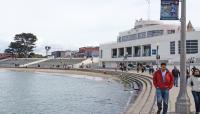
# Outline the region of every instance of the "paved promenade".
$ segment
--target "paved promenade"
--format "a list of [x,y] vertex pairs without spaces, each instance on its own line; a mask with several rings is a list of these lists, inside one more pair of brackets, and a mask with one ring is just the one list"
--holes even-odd
[[[180,88],[178,87],[173,87],[170,91],[170,95],[169,104],[168,113],[171,114],[175,114],[175,105],[176,101],[179,91]],[[195,110],[195,106],[193,98],[191,91],[191,88],[190,87],[186,88],[188,89],[188,93],[191,103],[191,111],[194,112]],[[153,108],[153,113],[156,113],[157,109],[156,101]],[[144,75],[151,76],[153,76],[148,74],[150,73],[142,73]],[[131,71],[133,73],[137,73],[135,71]],[[179,80],[180,82],[180,79]]]
[[[168,114],[176,114],[175,111],[175,104],[177,100],[177,97],[179,93],[179,89],[181,88],[177,87],[173,87],[170,91],[169,99],[169,103]],[[190,99],[191,105],[191,110],[192,114],[196,114],[194,113],[195,111],[195,106],[193,97],[191,92],[191,88],[189,87],[187,87],[188,95]],[[135,71],[128,71],[128,73],[140,74],[150,77],[154,77],[147,72],[141,73],[142,72],[138,73]],[[157,105],[155,101],[152,111],[152,114],[156,114],[157,109]],[[180,77],[179,79],[179,87],[180,85]],[[108,70],[111,71],[115,71],[113,70]],[[121,71],[119,70],[118,70],[116,71]]]

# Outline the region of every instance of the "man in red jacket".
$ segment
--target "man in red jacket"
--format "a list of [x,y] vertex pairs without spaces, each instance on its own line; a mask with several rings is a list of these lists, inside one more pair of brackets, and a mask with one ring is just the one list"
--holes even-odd
[[157,114],[160,114],[162,109],[162,101],[163,103],[163,113],[161,114],[167,114],[168,106],[169,94],[169,90],[173,87],[174,79],[171,73],[167,70],[166,65],[166,63],[161,63],[161,69],[157,70],[153,75],[153,83],[156,89],[157,103],[158,109]]

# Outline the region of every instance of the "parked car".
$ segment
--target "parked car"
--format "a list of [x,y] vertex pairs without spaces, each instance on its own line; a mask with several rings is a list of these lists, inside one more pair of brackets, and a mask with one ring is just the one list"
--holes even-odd
[[127,66],[128,70],[132,70],[136,69],[136,65],[130,64],[128,64],[128,68]]

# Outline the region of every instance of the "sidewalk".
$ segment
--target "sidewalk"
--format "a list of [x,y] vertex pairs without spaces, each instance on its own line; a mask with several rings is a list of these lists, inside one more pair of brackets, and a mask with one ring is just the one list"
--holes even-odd
[[[177,100],[177,95],[178,97],[180,87],[174,87],[170,90],[169,101],[168,114],[175,114],[175,104]],[[191,105],[191,112],[195,112],[195,106],[193,97],[191,92],[191,88],[189,87],[187,87],[188,95],[190,99]],[[147,72],[141,73],[142,72],[138,73],[137,72],[132,70],[133,71],[127,71],[130,73],[135,73],[145,75],[150,77],[154,77],[151,75]],[[157,106],[156,101],[155,103],[152,110],[152,114],[156,114],[157,108]],[[179,79],[179,85],[180,83],[180,77]],[[109,71],[115,71],[113,70],[109,69],[111,70]],[[120,71],[119,69],[118,71]]]
[[[168,110],[169,114],[174,114],[175,112],[175,105],[179,91],[180,88],[178,87],[173,87],[170,91],[169,106]],[[189,99],[190,97],[191,107],[191,112],[195,112],[195,106],[193,98],[191,91],[191,88],[189,87],[187,88]],[[157,109],[157,105],[155,101],[155,103],[152,111],[155,113],[156,113]],[[153,76],[151,75],[150,74],[145,72],[146,73],[141,73],[141,74],[149,76]],[[137,73],[135,71],[131,71],[133,73]],[[180,77],[179,79],[179,85],[180,83]]]
[[[175,105],[179,91],[180,88],[178,87],[173,87],[171,91],[170,89],[170,94],[169,103],[168,112],[171,112],[168,114],[174,114],[175,112]],[[187,90],[188,88],[188,95],[190,99],[191,105],[191,112],[195,112],[195,107],[193,97],[191,93],[191,90],[188,86]],[[153,110],[153,112],[156,112],[157,111],[157,107],[156,102],[155,102]]]

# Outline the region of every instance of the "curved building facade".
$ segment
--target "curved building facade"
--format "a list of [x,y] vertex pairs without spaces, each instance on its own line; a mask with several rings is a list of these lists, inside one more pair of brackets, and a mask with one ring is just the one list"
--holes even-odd
[[[156,56],[159,55],[160,57],[160,61],[164,61],[170,63],[179,63],[180,59],[180,26],[178,25],[165,24],[160,21],[142,20],[140,20],[135,22],[135,26],[131,29],[123,32],[120,32],[117,38],[117,41],[113,43],[101,44],[100,47],[100,64],[105,66],[108,67],[116,67],[122,62],[127,62],[133,64],[137,64],[138,62],[148,64],[156,64]],[[187,59],[191,59],[192,58],[195,60],[199,60],[200,56],[200,31],[195,31],[193,27],[192,26],[191,22],[189,22],[186,35],[186,45]]]

